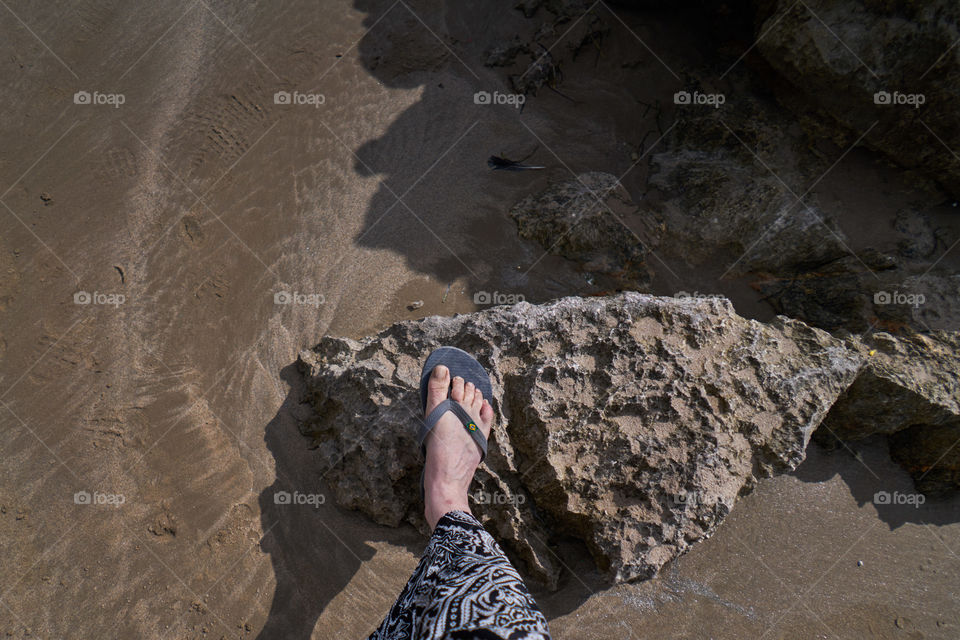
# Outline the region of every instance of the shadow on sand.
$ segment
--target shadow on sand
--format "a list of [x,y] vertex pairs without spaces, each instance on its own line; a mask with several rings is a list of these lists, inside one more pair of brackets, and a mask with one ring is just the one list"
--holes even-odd
[[896,464],[890,457],[885,436],[876,436],[870,439],[851,445],[851,451],[840,448],[831,451],[813,442],[808,446],[806,459],[792,474],[803,482],[824,483],[836,475],[840,476],[860,506],[870,503],[876,508],[878,517],[892,530],[909,523],[920,524],[943,525],[960,522],[960,493],[944,500],[927,499],[918,493],[909,474]]

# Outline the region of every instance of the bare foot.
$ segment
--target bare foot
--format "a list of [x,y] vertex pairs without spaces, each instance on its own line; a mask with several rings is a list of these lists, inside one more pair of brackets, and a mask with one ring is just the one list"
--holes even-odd
[[[425,517],[432,531],[442,516],[455,509],[471,513],[467,497],[472,479],[481,458],[480,450],[459,419],[451,412],[447,412],[429,433],[426,440],[425,484]],[[433,369],[429,380],[426,409],[427,416],[439,404],[446,399],[449,390],[451,399],[461,405],[476,423],[485,437],[489,438],[495,412],[489,402],[475,386],[459,377],[453,378],[452,387],[448,368],[440,364]]]

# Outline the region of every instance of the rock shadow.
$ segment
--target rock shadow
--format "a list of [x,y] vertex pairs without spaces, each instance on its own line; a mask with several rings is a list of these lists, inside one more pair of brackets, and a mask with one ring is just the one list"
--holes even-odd
[[828,449],[812,441],[807,449],[807,458],[791,475],[805,482],[821,483],[839,474],[860,506],[873,503],[879,517],[892,530],[908,523],[942,525],[960,522],[960,493],[944,499],[927,498],[918,492],[909,474],[891,459],[886,436],[875,436],[866,440],[849,444],[850,450],[841,447]]

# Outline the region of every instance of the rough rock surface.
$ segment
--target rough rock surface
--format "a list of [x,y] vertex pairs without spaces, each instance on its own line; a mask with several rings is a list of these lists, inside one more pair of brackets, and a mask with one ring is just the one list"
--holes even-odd
[[818,265],[805,272],[776,275],[769,273],[757,274],[752,286],[759,291],[778,314],[790,316],[831,331],[845,329],[856,332],[865,332],[872,329],[896,331],[909,327],[925,328],[921,315],[922,305],[907,300],[939,301],[945,315],[940,325],[960,326],[960,315],[953,309],[954,303],[939,293],[942,277],[931,274],[918,283],[904,278],[904,270],[896,257],[874,250],[865,250],[828,263]]
[[[653,171],[648,184],[660,191],[661,213],[666,222],[662,243],[667,252],[671,247],[691,265],[729,263],[731,275],[753,272],[795,273],[799,267],[826,263],[849,255],[849,242],[834,219],[821,209],[808,187],[826,169],[821,158],[811,151],[813,142],[793,116],[772,100],[752,96],[745,86],[739,89],[736,109],[717,109],[696,105],[678,106],[677,115],[683,121],[672,129],[665,145],[658,145],[651,159]],[[714,92],[706,78],[687,87],[688,91]]]
[[614,275],[626,289],[645,290],[658,263],[650,260],[650,249],[692,265],[727,264],[731,275],[758,273],[786,278],[850,256],[847,237],[804,189],[825,167],[808,150],[809,141],[791,117],[774,102],[744,96],[733,114],[696,106],[682,109],[683,126],[674,127],[649,160],[653,171],[647,183],[659,193],[655,201],[635,204],[613,175],[599,172],[582,173],[576,180],[553,185],[518,202],[509,212],[516,222],[521,236],[535,240],[553,253],[584,263],[585,270]]
[[476,512],[513,556],[525,563],[529,574],[555,588],[561,562],[546,545],[556,536],[579,537],[614,581],[649,577],[668,561],[714,531],[740,495],[750,490],[758,477],[793,469],[803,458],[809,438],[838,396],[854,381],[864,356],[822,331],[785,318],[768,325],[738,317],[726,299],[674,299],[627,293],[607,298],[568,298],[538,306],[523,303],[450,318],[436,316],[398,324],[362,341],[329,337],[299,356],[317,416],[302,429],[316,440],[324,472],[339,505],[361,510],[383,524],[423,523],[417,487],[421,462],[413,437],[419,413],[417,387],[422,361],[434,347],[451,343],[474,353],[491,374],[497,419],[487,460],[477,474]]
[[929,330],[957,331],[960,327],[960,274],[939,274],[931,273],[908,277],[903,280],[901,289],[908,294],[923,295],[923,304],[907,305],[907,307],[914,325]]
[[544,191],[524,198],[511,208],[510,215],[517,223],[520,236],[537,241],[545,250],[581,263],[586,271],[603,273],[610,276],[633,289],[642,289],[649,285],[650,273],[646,263],[647,247],[643,239],[634,235],[627,221],[633,222],[637,215],[637,208],[615,176],[601,172],[589,172],[580,175],[574,180],[552,184]]
[[735,260],[729,272],[736,274],[758,271],[795,272],[800,264],[821,264],[847,256],[847,239],[837,225],[814,204],[801,201],[783,185],[780,177],[756,169],[752,158],[744,158],[745,150],[719,147],[712,150],[679,149],[654,155],[653,162],[658,171],[649,182],[669,197],[664,202],[664,217],[671,222],[664,240],[678,247],[689,247],[688,260],[694,264],[707,262],[718,255],[729,255]]
[[816,182],[826,169],[810,150],[810,137],[773,102],[744,97],[735,114],[699,107],[683,111],[684,125],[673,129],[665,149],[652,155],[648,184],[657,194],[634,203],[613,175],[592,171],[522,199],[510,211],[521,236],[536,241],[546,250],[581,263],[586,272],[611,277],[610,288],[648,291],[660,256],[692,266],[727,265],[725,276],[746,276],[776,312],[830,331],[957,330],[960,326],[960,280],[937,262],[957,240],[940,236],[948,230],[934,228],[926,212],[918,209],[902,209],[891,224],[899,237],[894,242],[855,250],[835,219],[826,213],[804,186]]
[[764,3],[762,14],[768,17],[757,26],[758,49],[771,66],[808,98],[802,99],[793,93],[781,96],[781,101],[790,108],[806,109],[808,99],[848,131],[854,139],[869,130],[863,142],[885,154],[903,167],[920,169],[956,194],[960,194],[960,160],[953,151],[960,146],[960,127],[956,115],[960,102],[960,52],[955,45],[960,36],[960,6],[953,0],[934,0],[927,2],[875,2],[853,3],[831,0],[794,3],[789,0]]
[[[820,207],[806,185],[815,184],[828,168],[816,158],[813,136],[804,133],[810,117],[788,117],[777,105],[758,98],[744,97],[735,112],[687,108],[683,127],[676,127],[667,149],[652,156],[653,173],[648,182],[661,192],[655,215],[664,230],[657,238],[657,253],[681,258],[691,265],[730,264],[727,275],[748,275],[774,311],[831,331],[903,330],[960,329],[960,299],[957,280],[939,260],[956,241],[947,228],[934,228],[926,210],[910,208],[899,211],[892,224],[899,241],[860,248],[845,235],[837,222]],[[923,296],[924,304],[884,303],[885,294],[898,298]],[[641,216],[648,212],[641,201]]]
[[937,331],[927,335],[920,334],[904,337],[896,337],[886,333],[874,333],[863,339],[851,339],[847,344],[862,355],[865,364],[854,382],[839,398],[825,419],[817,435],[818,440],[828,443],[835,440],[854,441],[878,434],[890,435],[891,456],[911,473],[918,490],[929,495],[944,494],[960,486],[960,334]]

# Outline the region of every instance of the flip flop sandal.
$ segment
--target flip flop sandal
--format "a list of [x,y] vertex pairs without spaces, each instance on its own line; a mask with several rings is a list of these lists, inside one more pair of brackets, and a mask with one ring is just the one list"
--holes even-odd
[[[490,401],[492,397],[492,387],[487,372],[473,356],[456,347],[446,346],[439,348],[430,354],[423,367],[420,384],[421,410],[426,411],[429,379],[434,368],[439,365],[447,366],[451,379],[458,376],[471,383],[482,392],[484,398]],[[446,412],[452,412],[461,422],[480,450],[482,463],[487,453],[487,441],[479,427],[461,405],[450,398],[448,390],[448,397],[431,411],[425,418],[418,432],[417,441],[425,460],[426,456],[425,441],[429,433]],[[421,499],[425,499],[424,482],[425,468],[421,475]]]

